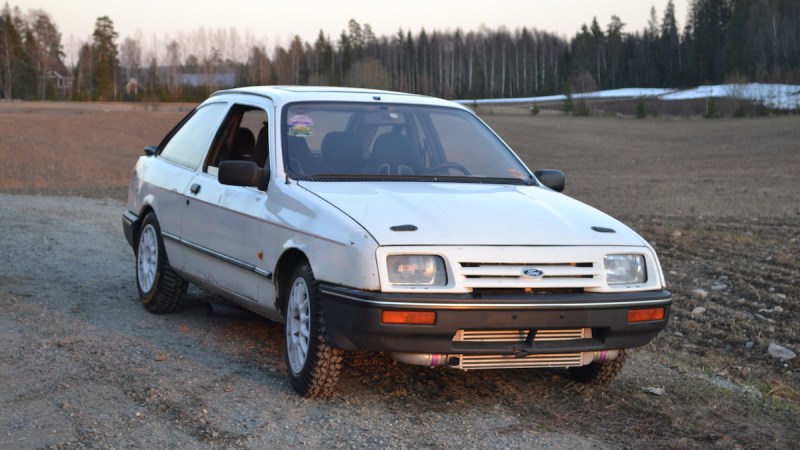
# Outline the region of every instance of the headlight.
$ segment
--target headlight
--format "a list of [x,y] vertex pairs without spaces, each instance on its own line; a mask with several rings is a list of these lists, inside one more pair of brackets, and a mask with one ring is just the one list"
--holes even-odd
[[428,255],[391,255],[387,257],[388,276],[390,283],[397,285],[445,286],[447,283],[447,279],[444,262],[442,258],[438,256]]
[[607,255],[604,259],[604,263],[606,276],[606,280],[609,285],[614,284],[641,284],[645,282],[647,278],[645,261],[643,255]]

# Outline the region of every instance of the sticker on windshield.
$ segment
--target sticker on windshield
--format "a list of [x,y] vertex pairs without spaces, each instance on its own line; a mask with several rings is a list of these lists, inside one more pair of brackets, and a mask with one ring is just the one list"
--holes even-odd
[[525,178],[525,174],[521,171],[517,169],[513,168],[510,168],[508,171],[510,175],[514,176],[513,177],[522,179]]
[[313,136],[314,132],[312,127],[314,123],[313,119],[305,115],[298,115],[300,114],[289,117],[287,124],[289,125],[288,136],[305,137]]

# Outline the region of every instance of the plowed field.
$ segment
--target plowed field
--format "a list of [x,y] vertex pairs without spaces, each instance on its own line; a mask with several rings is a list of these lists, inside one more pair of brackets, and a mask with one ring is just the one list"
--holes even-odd
[[575,384],[561,371],[445,371],[396,364],[385,355],[350,354],[337,394],[328,400],[300,400],[286,382],[282,327],[268,322],[206,316],[203,304],[213,298],[193,288],[188,309],[169,316],[150,315],[137,303],[132,254],[122,234],[120,222],[130,170],[145,145],[155,144],[192,106],[0,102],[0,397],[0,448],[644,448],[795,448],[800,440],[800,360],[774,357],[776,345],[800,354],[800,117],[719,120],[576,118],[548,115],[493,114],[482,116],[533,168],[559,168],[567,173],[566,193],[624,220],[656,246],[675,302],[669,328],[647,347],[632,350],[622,375],[606,388]]

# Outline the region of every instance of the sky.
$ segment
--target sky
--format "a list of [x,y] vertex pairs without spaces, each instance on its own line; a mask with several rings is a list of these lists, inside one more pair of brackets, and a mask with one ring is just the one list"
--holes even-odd
[[[120,44],[125,37],[138,38],[143,42],[164,41],[165,36],[172,38],[179,33],[190,34],[203,27],[207,30],[215,30],[235,28],[245,43],[252,41],[270,49],[277,45],[287,46],[295,34],[309,42],[315,41],[320,30],[335,40],[351,19],[371,26],[376,36],[394,35],[399,28],[416,34],[423,28],[427,31],[479,30],[482,25],[494,30],[502,26],[512,30],[524,27],[553,32],[566,37],[572,37],[584,23],[589,24],[594,16],[604,29],[614,14],[626,24],[625,31],[641,31],[649,20],[651,6],[655,8],[660,21],[669,0],[513,0],[480,2],[460,0],[408,0],[385,2],[374,0],[307,0],[303,2],[262,0],[138,0],[126,2],[118,0],[6,0],[11,7],[17,6],[25,13],[32,9],[41,9],[47,12],[62,34],[62,41],[69,61],[82,42],[89,40],[97,18],[106,15],[110,17],[119,36]],[[674,0],[679,27],[684,27],[689,0]]]

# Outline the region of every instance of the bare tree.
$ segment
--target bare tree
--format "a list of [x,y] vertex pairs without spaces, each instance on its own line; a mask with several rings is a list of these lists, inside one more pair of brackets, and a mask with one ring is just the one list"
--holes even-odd
[[168,64],[167,81],[167,90],[169,94],[173,99],[177,99],[179,94],[178,75],[178,69],[181,63],[181,51],[180,46],[177,41],[171,40],[166,47],[166,63]]
[[[130,82],[130,80],[138,78],[138,75],[141,68],[142,54],[142,48],[140,42],[127,36],[120,46],[120,63],[125,72],[125,78],[126,82]],[[136,90],[134,94],[138,95],[138,80],[135,81],[134,86]]]
[[42,10],[33,10],[29,12],[33,40],[29,43],[32,48],[30,56],[38,83],[38,91],[40,99],[45,99],[49,75],[49,71],[53,68],[58,68],[62,65],[61,58],[63,55],[63,50],[61,44],[61,34],[46,12]]

